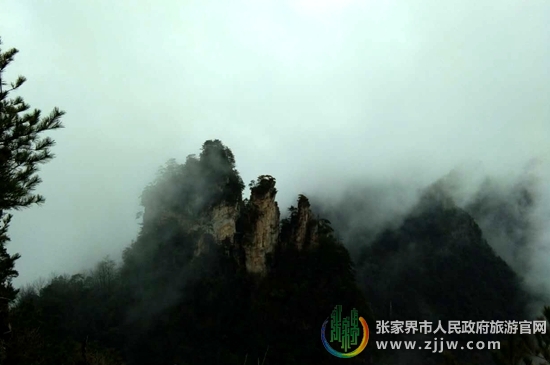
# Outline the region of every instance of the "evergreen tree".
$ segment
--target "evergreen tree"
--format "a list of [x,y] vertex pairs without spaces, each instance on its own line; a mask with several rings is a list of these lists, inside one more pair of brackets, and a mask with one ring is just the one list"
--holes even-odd
[[4,52],[0,49],[0,342],[4,343],[5,337],[10,331],[8,316],[9,303],[15,298],[17,292],[13,287],[10,281],[18,274],[14,267],[15,261],[19,258],[19,254],[9,255],[6,249],[6,243],[10,240],[7,232],[12,215],[5,212],[12,210],[16,210],[44,202],[44,196],[32,193],[41,180],[37,174],[39,164],[47,162],[54,157],[50,150],[54,143],[52,139],[48,137],[41,138],[40,135],[44,132],[62,127],[60,120],[64,112],[56,108],[46,117],[41,117],[41,110],[29,111],[30,107],[19,95],[12,98],[11,94],[22,86],[26,80],[23,76],[19,76],[14,82],[9,83],[5,81],[4,74],[7,67],[13,60],[18,51],[15,47]]

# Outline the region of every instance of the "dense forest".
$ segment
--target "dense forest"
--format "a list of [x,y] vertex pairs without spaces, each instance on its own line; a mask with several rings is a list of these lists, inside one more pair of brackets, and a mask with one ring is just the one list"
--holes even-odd
[[[262,177],[252,185],[252,198],[244,202],[240,196],[245,187],[234,167],[234,160],[230,150],[218,141],[206,141],[199,158],[191,156],[182,166],[171,161],[161,171],[157,180],[145,189],[143,196],[146,217],[139,238],[125,250],[122,265],[108,259],[101,261],[91,273],[56,277],[42,287],[30,287],[20,292],[11,312],[12,327],[16,328],[8,353],[10,363],[37,363],[41,358],[47,363],[71,364],[80,361],[123,361],[129,364],[182,364],[209,363],[242,364],[247,357],[251,363],[265,357],[265,364],[317,362],[334,363],[335,359],[324,350],[318,338],[321,325],[336,304],[357,309],[375,328],[368,304],[356,284],[351,258],[343,245],[334,238],[327,222],[310,220],[308,225],[316,225],[315,235],[303,241],[312,246],[298,248],[292,244],[300,213],[292,206],[289,216],[280,222],[281,235],[270,255],[265,272],[250,274],[242,262],[248,258],[245,246],[254,244],[254,224],[261,207],[256,206],[254,197],[275,196],[274,178]],[[236,224],[245,233],[232,242],[228,239],[218,244],[201,221],[210,210],[222,204],[238,207],[240,214]],[[309,203],[303,195],[297,204],[303,207]],[[198,241],[202,244],[200,253],[196,252]],[[150,206],[157,216],[150,218]],[[188,229],[196,224],[197,230]]]
[[[330,222],[313,214],[305,218],[303,212],[310,212],[308,199],[303,195],[279,223],[273,250],[266,253],[265,269],[251,273],[247,262],[255,259],[255,236],[264,226],[256,223],[269,213],[269,204],[276,196],[275,178],[263,176],[251,183],[251,199],[240,198],[245,186],[235,168],[235,159],[229,148],[215,140],[205,142],[199,157],[191,156],[181,165],[171,160],[160,170],[158,178],[144,190],[142,198],[145,209],[144,220],[139,236],[125,251],[120,266],[110,259],[100,262],[92,272],[57,277],[40,285],[29,286],[20,292],[10,312],[13,333],[7,348],[7,363],[20,364],[48,363],[71,364],[193,364],[197,363],[228,364],[262,361],[266,364],[333,363],[341,360],[327,353],[318,338],[321,324],[337,303],[348,309],[357,308],[374,330],[375,319],[486,320],[524,319],[528,294],[522,290],[518,277],[493,251],[483,238],[480,229],[469,215],[444,199],[434,186],[428,189],[411,216],[397,229],[382,232],[374,243],[365,248],[354,262],[343,244],[336,239]],[[212,210],[219,206],[235,207],[235,235],[219,242],[212,227]],[[348,360],[354,363],[393,362],[395,354],[370,347],[361,356]],[[418,361],[442,361],[446,359],[423,355]],[[302,219],[307,219],[305,235],[298,239]],[[387,303],[392,301],[393,314],[387,313]]]
[[[50,160],[53,140],[38,135],[61,127],[63,112],[56,109],[44,119],[39,112],[31,112],[21,98],[9,98],[9,93],[25,83],[21,77],[8,89],[0,89],[0,263],[2,311],[1,364],[117,365],[174,364],[334,364],[346,361],[356,364],[484,364],[507,365],[548,363],[550,359],[550,334],[500,336],[503,345],[500,351],[427,353],[377,350],[375,340],[390,338],[376,335],[376,320],[527,320],[527,306],[532,299],[514,270],[492,249],[472,215],[455,204],[438,183],[426,188],[402,223],[375,233],[360,227],[348,240],[358,241],[367,236],[374,240],[351,255],[331,221],[339,212],[315,207],[304,194],[297,197],[297,203],[281,214],[276,201],[276,178],[265,174],[250,182],[250,198],[242,198],[245,186],[236,167],[235,155],[219,140],[206,140],[198,156],[190,155],[183,164],[171,159],[159,171],[157,178],[144,189],[141,199],[144,209],[140,233],[119,259],[105,258],[90,272],[61,275],[16,290],[10,281],[18,274],[14,267],[19,256],[7,253],[9,211],[43,202],[42,196],[31,193],[39,182],[36,165]],[[355,308],[372,329],[369,345],[359,356],[344,360],[328,354],[319,338],[321,327],[336,305],[342,305],[346,313]],[[18,51],[12,50],[0,54],[0,76]],[[544,308],[544,317],[550,321],[550,307]]]

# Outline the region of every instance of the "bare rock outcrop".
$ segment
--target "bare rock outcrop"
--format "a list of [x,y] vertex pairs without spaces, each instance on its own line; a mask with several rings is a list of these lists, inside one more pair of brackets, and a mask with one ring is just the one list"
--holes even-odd
[[242,247],[244,251],[246,268],[248,272],[258,274],[265,274],[267,271],[267,265],[266,256],[274,251],[278,241],[279,233],[279,224],[280,212],[275,197],[277,191],[275,187],[275,179],[267,174],[259,177],[255,185],[251,187],[251,196],[246,208],[247,210],[245,219],[248,230],[243,237]]
[[299,250],[304,250],[316,244],[319,232],[318,220],[313,216],[308,199],[304,195],[299,196],[297,208],[292,208],[292,214],[287,223],[285,233],[281,232],[280,211],[276,199],[277,190],[275,186],[276,180],[272,176],[263,175],[250,185],[250,199],[232,204],[222,201],[217,205],[196,215],[188,214],[182,211],[177,211],[153,204],[149,204],[145,210],[144,223],[154,229],[159,228],[168,221],[174,222],[181,231],[193,234],[197,237],[194,243],[194,256],[198,257],[208,252],[212,245],[224,245],[226,254],[232,257],[240,267],[253,274],[264,275],[269,271],[269,256],[274,253],[277,247],[284,249],[291,246]]
[[303,194],[299,196],[297,213],[295,221],[295,225],[293,228],[293,233],[291,236],[291,242],[295,245],[298,250],[302,250],[309,244],[309,240],[311,237],[312,217],[312,213],[310,208],[310,204],[308,200]]
[[233,206],[224,204],[214,208],[211,215],[212,225],[212,232],[217,241],[221,242],[228,238],[230,242],[233,242],[236,231],[236,222],[238,214],[237,206]]

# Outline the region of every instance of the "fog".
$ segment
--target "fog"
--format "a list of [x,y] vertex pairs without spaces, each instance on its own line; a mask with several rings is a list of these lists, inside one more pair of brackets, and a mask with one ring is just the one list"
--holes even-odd
[[46,204],[16,213],[10,231],[9,252],[23,255],[16,266],[20,274],[14,284],[21,285],[54,272],[74,272],[89,268],[106,255],[119,259],[121,251],[136,237],[139,227],[139,196],[160,165],[172,157],[183,163],[188,154],[197,153],[205,139],[221,139],[233,152],[245,183],[264,173],[277,178],[279,204],[283,209],[293,203],[299,193],[315,195],[335,204],[357,185],[378,205],[378,221],[390,221],[414,203],[416,191],[458,168],[462,177],[456,198],[464,207],[474,197],[486,175],[498,182],[503,197],[524,175],[527,164],[535,158],[536,202],[529,211],[530,237],[527,265],[523,268],[533,286],[544,287],[543,277],[550,277],[550,231],[546,224],[550,215],[550,143],[550,72],[550,4],[546,1],[366,1],[166,1],[154,4],[132,1],[42,2],[3,0],[0,12],[0,32],[4,50],[16,46],[20,51],[6,76],[26,75],[28,81],[20,90],[27,103],[48,113],[55,105],[68,112],[63,119],[66,128],[51,134],[57,143],[53,150],[57,157],[41,169],[42,183],[36,191],[46,197]]

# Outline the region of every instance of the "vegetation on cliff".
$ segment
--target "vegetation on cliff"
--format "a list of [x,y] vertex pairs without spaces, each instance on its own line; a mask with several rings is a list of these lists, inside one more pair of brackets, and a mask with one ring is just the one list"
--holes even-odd
[[[342,362],[325,351],[319,339],[319,329],[336,304],[357,309],[374,330],[376,319],[427,320],[436,321],[529,319],[525,310],[530,299],[515,272],[493,251],[473,216],[498,234],[503,232],[514,244],[515,266],[527,265],[520,257],[530,238],[528,213],[533,205],[533,196],[520,185],[511,197],[496,197],[489,181],[466,211],[458,208],[440,183],[428,189],[414,210],[393,226],[377,232],[364,223],[346,239],[358,242],[368,237],[368,244],[362,244],[354,261],[327,218],[313,214],[309,200],[301,194],[296,207],[290,206],[288,216],[280,220],[276,197],[275,178],[265,174],[250,183],[251,198],[242,200],[243,185],[232,151],[219,140],[205,141],[198,157],[191,154],[182,165],[171,159],[160,169],[156,180],[145,188],[141,197],[144,210],[142,229],[135,241],[124,251],[120,265],[106,257],[89,272],[57,276],[18,291],[12,286],[18,254],[9,255],[6,248],[11,211],[43,202],[44,198],[33,191],[40,182],[37,165],[50,161],[53,140],[40,134],[63,127],[60,120],[64,113],[56,108],[45,118],[38,109],[32,112],[21,97],[10,97],[26,82],[23,76],[8,85],[2,76],[18,50],[0,51],[0,365],[43,365],[238,364],[263,358],[262,364],[334,364]],[[405,354],[407,364],[464,364],[529,365],[550,363],[550,330],[543,334],[503,336],[502,349],[478,358],[462,353],[444,353],[442,357]],[[395,363],[394,353],[378,351],[371,344],[362,355],[345,361],[352,363]],[[214,215],[224,224],[224,240],[216,233]],[[550,307],[545,307],[542,319],[550,327]],[[371,331],[371,341],[385,339]],[[327,217],[338,216],[342,213],[331,211]],[[355,210],[357,200],[348,204]],[[406,338],[395,334],[391,340]]]
[[[313,361],[320,364],[332,364],[336,359],[324,350],[319,339],[320,326],[338,303],[349,309],[355,307],[374,326],[369,306],[356,284],[352,261],[346,249],[332,234],[328,221],[312,221],[308,224],[323,227],[315,237],[310,235],[305,239],[317,241],[305,252],[288,241],[284,246],[279,240],[263,277],[251,276],[243,265],[241,257],[235,257],[243,243],[237,232],[233,238],[220,243],[200,228],[200,223],[214,207],[224,204],[233,204],[241,210],[235,224],[246,234],[258,227],[243,221],[255,222],[262,213],[260,206],[251,207],[263,199],[275,199],[275,178],[261,175],[251,188],[252,198],[244,202],[241,195],[243,188],[231,151],[219,141],[206,141],[199,158],[191,156],[182,166],[172,160],[161,169],[155,182],[146,188],[143,195],[144,223],[137,239],[124,252],[122,264],[118,267],[109,258],[101,262],[93,272],[55,278],[40,287],[31,287],[22,292],[12,311],[17,334],[11,341],[9,362],[73,364],[84,361],[94,365],[101,358],[104,364],[222,364],[242,364],[245,357],[251,359],[262,358],[268,348],[265,364],[301,364]],[[296,232],[299,221],[291,217],[281,223],[288,230]],[[298,205],[304,207],[308,199],[300,195]],[[198,255],[196,248],[199,243],[206,248]],[[22,352],[30,340],[34,346]],[[356,358],[352,363],[361,363],[366,358]],[[228,244],[236,250],[227,250]]]
[[[429,190],[399,227],[382,231],[370,245],[363,247],[355,263],[342,242],[337,239],[330,221],[313,213],[308,199],[303,194],[298,197],[297,207],[291,206],[287,217],[279,220],[274,177],[264,174],[250,184],[251,198],[242,200],[244,185],[236,169],[234,155],[220,140],[204,142],[200,156],[189,156],[183,165],[171,160],[160,170],[156,180],[144,189],[141,202],[145,208],[141,230],[135,241],[124,251],[121,265],[105,258],[92,272],[58,276],[45,283],[22,290],[11,309],[13,331],[6,348],[5,364],[178,364],[242,364],[244,359],[264,359],[264,364],[332,364],[339,360],[323,349],[319,336],[320,327],[336,305],[358,309],[371,328],[375,329],[375,319],[463,320],[524,319],[527,297],[517,276],[490,248],[475,221],[436,186]],[[540,336],[528,339],[524,336],[493,357],[498,365],[516,357],[506,353],[520,342],[523,356],[547,356],[548,338]],[[230,206],[234,214],[234,235],[217,242],[211,212],[221,206]],[[392,362],[391,353],[378,352],[371,345],[362,356],[347,360],[352,363]],[[464,360],[463,356],[446,355],[442,360],[451,363]],[[247,260],[260,260],[252,276]],[[357,237],[373,235],[359,230]],[[427,355],[418,361],[436,360]]]
[[0,47],[0,363],[6,358],[5,345],[11,333],[11,327],[9,319],[9,305],[15,298],[17,291],[12,284],[12,280],[19,275],[15,267],[15,262],[20,258],[19,254],[9,254],[6,247],[9,241],[8,231],[12,216],[10,211],[23,209],[34,205],[43,203],[45,199],[42,195],[33,193],[35,189],[41,181],[38,171],[39,165],[50,161],[54,156],[50,149],[55,143],[52,138],[43,134],[63,127],[60,119],[65,113],[55,107],[48,116],[43,117],[41,111],[37,109],[30,111],[30,107],[21,96],[13,96],[26,81],[26,77],[20,76],[12,82],[8,82],[4,76],[6,69],[13,61],[18,50],[13,48],[3,52]]

